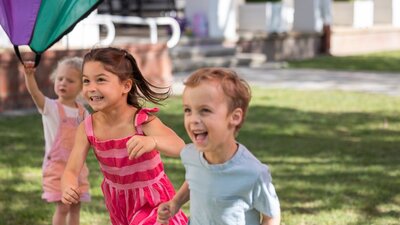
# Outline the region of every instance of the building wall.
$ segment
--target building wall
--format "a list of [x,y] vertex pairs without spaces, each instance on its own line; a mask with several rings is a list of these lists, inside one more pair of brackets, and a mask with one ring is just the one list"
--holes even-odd
[[[23,67],[12,50],[6,50],[0,53],[0,112],[11,110],[17,110],[35,108],[34,104],[27,90],[24,82]],[[141,45],[127,45],[118,47],[126,49],[135,57],[144,76],[152,83],[161,86],[167,86],[171,84],[172,80],[172,67],[170,58],[168,53],[168,49],[165,44],[157,44],[155,45],[147,44]],[[53,88],[53,84],[49,78],[51,73],[54,69],[60,59],[67,56],[83,56],[89,50],[49,50],[43,54],[40,64],[37,69],[36,78],[39,87],[46,96],[56,98]],[[23,59],[33,59],[34,55],[28,51],[22,54]]]

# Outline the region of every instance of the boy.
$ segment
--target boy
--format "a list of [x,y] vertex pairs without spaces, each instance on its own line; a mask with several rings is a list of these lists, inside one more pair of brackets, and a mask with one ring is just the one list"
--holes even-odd
[[186,146],[181,153],[181,158],[186,170],[186,180],[174,198],[170,201],[160,205],[158,211],[158,223],[168,224],[170,218],[190,199],[190,225],[204,225],[208,224],[229,225],[237,224],[250,225],[256,224],[273,225],[280,223],[280,204],[273,185],[268,167],[255,158],[244,146],[237,142],[235,138],[244,120],[251,97],[250,89],[247,83],[238,77],[236,73],[230,70],[221,68],[206,68],[195,71],[187,80],[183,94],[184,122],[186,131],[193,143]]

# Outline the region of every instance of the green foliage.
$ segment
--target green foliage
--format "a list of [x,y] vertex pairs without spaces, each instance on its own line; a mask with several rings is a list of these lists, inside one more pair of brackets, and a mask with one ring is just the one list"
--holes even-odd
[[[366,224],[383,225],[396,225],[400,216],[400,116],[400,98],[381,95],[324,91],[299,91],[253,88],[253,96],[247,119],[239,134],[238,141],[244,144],[263,162],[269,165],[282,207],[282,224],[289,225],[308,224],[331,225],[362,225]],[[42,225],[50,224],[53,206],[45,203],[40,199],[41,191],[41,163],[43,155],[43,137],[41,120],[39,114],[19,117],[0,117],[0,224],[9,225],[25,225],[29,224]],[[106,225],[110,224],[100,188],[102,178],[98,164],[91,152],[88,161],[93,202],[82,206],[81,225]],[[171,97],[161,109],[159,115],[162,120],[188,142],[188,138],[183,127],[183,117],[180,97]],[[184,177],[184,169],[179,159],[163,157],[167,174],[177,189],[183,181]],[[183,209],[188,213],[188,206]]]
[[289,61],[289,68],[311,68],[326,69],[339,70],[362,71],[370,71],[393,72],[400,72],[400,51],[394,51],[390,52],[384,52],[369,54],[359,55],[340,57],[328,56],[324,56],[306,60],[296,61]]

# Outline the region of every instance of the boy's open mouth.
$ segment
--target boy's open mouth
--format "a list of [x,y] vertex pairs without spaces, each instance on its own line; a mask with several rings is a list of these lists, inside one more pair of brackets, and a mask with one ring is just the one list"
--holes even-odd
[[194,133],[195,140],[197,141],[201,141],[205,140],[208,134],[208,132],[198,132]]

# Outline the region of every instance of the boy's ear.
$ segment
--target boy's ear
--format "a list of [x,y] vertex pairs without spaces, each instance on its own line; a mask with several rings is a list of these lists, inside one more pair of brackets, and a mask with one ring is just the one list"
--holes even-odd
[[238,108],[234,109],[230,116],[231,121],[230,123],[234,126],[236,127],[237,126],[242,122],[243,118],[243,110],[241,108]]

